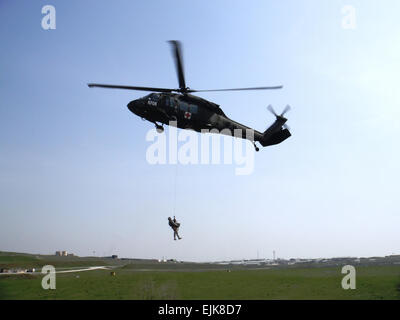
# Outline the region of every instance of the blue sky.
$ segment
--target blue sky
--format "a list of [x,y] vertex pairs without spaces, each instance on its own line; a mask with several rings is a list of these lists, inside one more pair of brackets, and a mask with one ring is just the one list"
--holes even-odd
[[[398,1],[156,1],[117,1],[0,1],[0,169],[0,250],[45,253],[66,249],[79,255],[102,254],[146,258],[166,257],[196,261],[251,258],[258,256],[270,258],[274,249],[279,257],[314,257],[383,255],[400,252],[398,189],[400,155],[397,141],[400,134],[398,80],[400,69],[400,24],[397,16],[400,6]],[[200,89],[284,84],[283,91],[204,93],[200,97],[219,103],[229,117],[263,132],[274,119],[265,107],[271,103],[278,111],[288,104],[293,108],[287,115],[293,136],[279,146],[263,149],[255,155],[255,169],[252,175],[239,177],[234,174],[234,165],[199,165],[179,166],[177,178],[175,165],[149,165],[146,161],[146,133],[153,125],[132,115],[126,107],[128,102],[147,93],[133,91],[88,89],[87,82],[167,87],[177,87],[176,75],[168,43],[172,38],[183,42],[186,83],[192,88]],[[181,232],[184,240],[174,242],[166,220],[173,212],[175,180],[177,189],[176,216],[182,223]],[[46,3],[56,7],[56,30],[41,29],[42,8]],[[342,7],[351,4],[356,10],[356,30],[342,29]]]

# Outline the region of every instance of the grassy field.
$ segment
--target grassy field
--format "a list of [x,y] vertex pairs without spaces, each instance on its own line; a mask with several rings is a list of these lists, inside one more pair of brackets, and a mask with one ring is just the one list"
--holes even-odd
[[200,272],[162,271],[143,272],[120,269],[116,269],[116,276],[111,276],[110,271],[102,270],[57,275],[56,290],[42,290],[41,285],[42,276],[36,275],[26,275],[4,276],[0,277],[0,299],[399,299],[400,267],[381,266],[379,267],[360,267],[357,271],[357,290],[343,290],[340,285],[342,277],[338,268],[289,269],[271,270],[241,270],[229,272],[223,271],[204,271]]
[[[160,265],[135,261],[123,266],[105,259],[94,259],[76,258],[66,262],[77,266],[90,265],[107,265],[98,262],[106,262],[110,265],[114,264],[115,277],[110,275],[111,270],[101,270],[72,273],[57,274],[56,283],[56,290],[44,290],[41,286],[42,275],[0,275],[0,299],[160,299],[345,299],[400,299],[400,266],[371,266],[357,267],[357,290],[342,290],[341,285],[342,276],[341,267],[319,268],[290,268],[250,269],[246,270],[234,269],[230,272],[223,270],[209,270],[211,265],[181,264],[165,265],[168,270],[161,270],[141,271]],[[0,255],[0,267],[5,265],[4,260],[9,265],[34,264],[38,263],[34,257],[22,256],[7,257]],[[61,265],[63,260],[55,259],[54,261]],[[45,259],[41,256],[38,260],[42,262],[41,267]]]
[[75,267],[86,266],[105,265],[109,265],[122,264],[120,260],[105,259],[94,257],[79,257],[71,256],[63,257],[52,255],[35,255],[19,253],[0,252],[0,268],[16,268],[20,267],[27,268],[40,268],[47,264],[52,265],[56,267]]

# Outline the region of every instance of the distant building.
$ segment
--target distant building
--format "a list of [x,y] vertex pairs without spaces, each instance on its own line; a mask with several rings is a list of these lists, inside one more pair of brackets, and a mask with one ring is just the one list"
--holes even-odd
[[13,274],[14,273],[19,273],[17,274],[26,273],[27,271],[27,269],[15,268],[17,269],[11,270]]
[[73,256],[73,254],[71,253],[66,252],[68,251],[56,251],[55,255],[58,256]]
[[118,259],[118,255],[112,255],[111,258],[114,259]]

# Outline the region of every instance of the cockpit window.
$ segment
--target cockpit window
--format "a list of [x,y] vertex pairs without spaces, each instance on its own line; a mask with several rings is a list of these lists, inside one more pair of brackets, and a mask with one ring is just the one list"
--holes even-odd
[[155,93],[150,93],[152,94],[149,94],[143,97],[142,99],[145,100],[158,101],[160,97],[159,94]]
[[174,107],[175,105],[175,103],[174,98],[167,96],[165,100],[166,106],[170,107]]
[[156,102],[158,101],[160,97],[159,94],[155,93],[153,93],[149,95],[148,99],[153,100],[151,101],[156,101]]

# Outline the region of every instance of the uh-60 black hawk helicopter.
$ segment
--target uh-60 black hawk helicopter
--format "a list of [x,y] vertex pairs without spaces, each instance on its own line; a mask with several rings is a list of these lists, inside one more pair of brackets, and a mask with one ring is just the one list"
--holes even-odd
[[[179,41],[169,41],[172,47],[179,83],[179,88],[175,89],[131,86],[100,84],[90,83],[88,87],[112,88],[156,92],[130,102],[127,106],[130,111],[138,116],[155,124],[158,132],[164,132],[163,124],[168,124],[173,120],[177,127],[183,129],[190,129],[199,132],[205,130],[213,132],[212,129],[220,133],[234,135],[239,138],[251,140],[257,152],[259,149],[254,142],[258,142],[264,147],[279,144],[291,136],[289,129],[285,124],[287,120],[284,116],[290,108],[288,105],[279,116],[270,105],[267,109],[272,112],[276,117],[275,122],[262,133],[239,123],[227,117],[220,107],[216,104],[199,97],[190,94],[196,92],[227,91],[282,89],[282,86],[226,89],[206,90],[193,90],[186,86],[182,60],[181,46]],[[252,130],[254,135],[247,135],[245,130]]]

